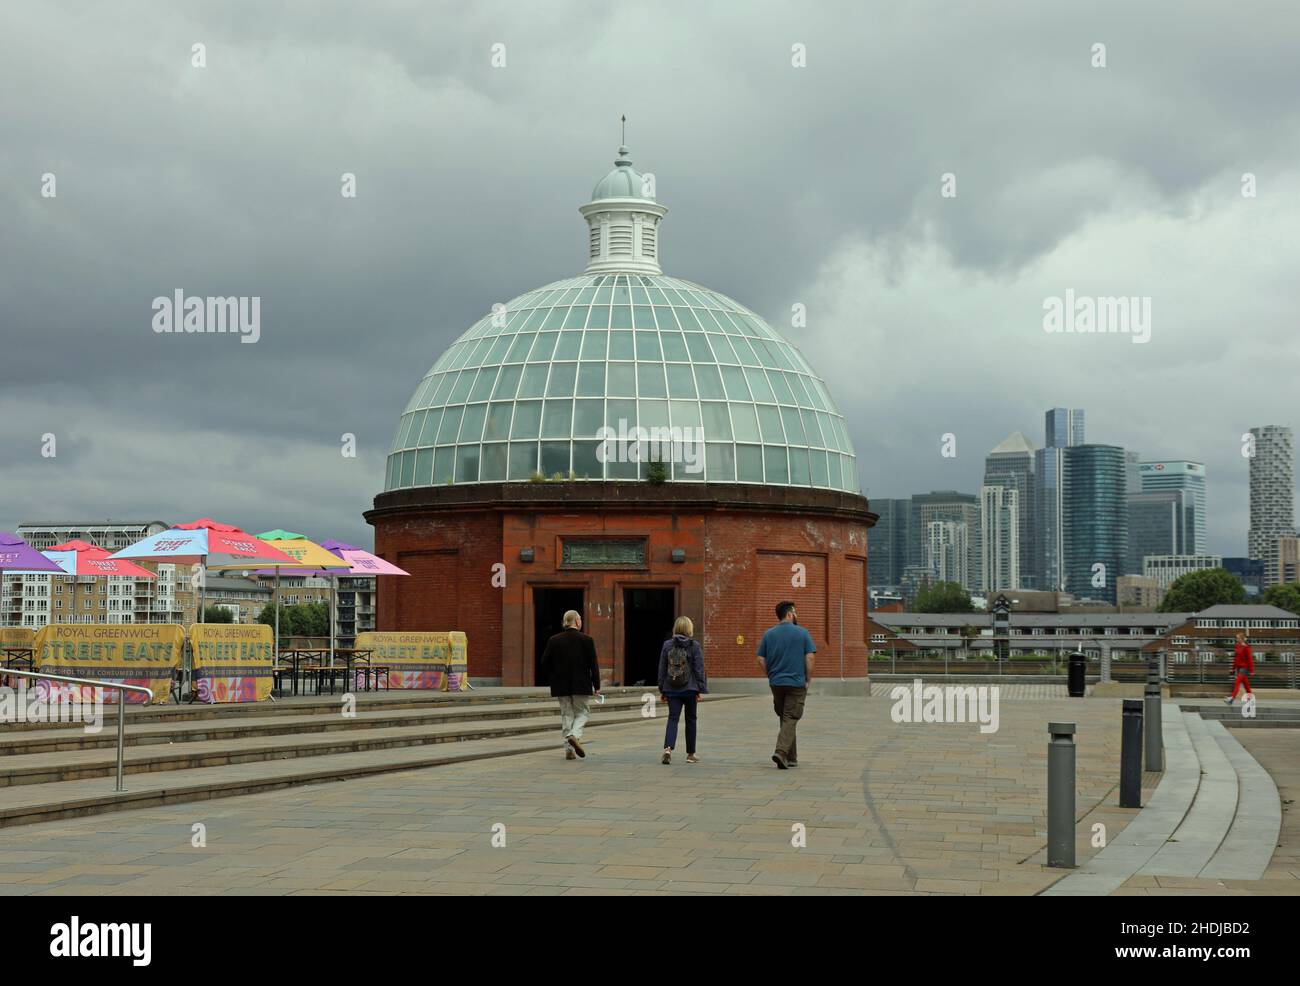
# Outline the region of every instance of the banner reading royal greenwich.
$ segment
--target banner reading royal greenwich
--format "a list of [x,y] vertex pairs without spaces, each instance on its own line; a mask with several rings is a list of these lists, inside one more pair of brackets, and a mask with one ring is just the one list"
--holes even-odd
[[454,692],[467,690],[468,683],[467,638],[464,632],[452,631],[447,634],[449,641],[449,651],[447,681],[446,690]]
[[35,632],[33,629],[25,627],[0,627],[0,650],[7,649],[29,649],[34,647]]
[[448,670],[454,665],[452,637],[459,637],[460,670],[464,670],[466,648],[465,635],[459,632],[363,632],[357,636],[354,646],[357,650],[372,650],[371,664],[390,668],[387,679],[388,687],[394,689],[412,689],[447,690]]
[[[174,669],[179,666],[184,642],[184,629],[179,625],[161,624],[107,625],[50,624],[35,634],[34,657],[37,669],[53,674],[94,679],[149,688],[153,694],[151,704],[161,704],[169,701]],[[91,701],[92,687],[41,681],[40,685],[61,697]],[[133,704],[145,704],[144,697],[127,692],[126,701]]]
[[271,627],[265,625],[195,624],[190,627],[194,683],[198,700],[209,703],[239,703],[263,701],[270,697],[273,683],[273,639]]

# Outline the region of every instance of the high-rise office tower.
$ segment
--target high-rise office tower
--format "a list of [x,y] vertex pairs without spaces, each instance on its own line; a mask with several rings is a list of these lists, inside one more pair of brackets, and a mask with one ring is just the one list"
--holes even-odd
[[897,588],[902,584],[903,573],[908,563],[908,541],[911,501],[906,498],[899,499],[871,498],[869,507],[879,518],[868,534],[868,581],[873,589],[886,587]]
[[1207,549],[1206,487],[1206,472],[1203,463],[1184,460],[1144,461],[1139,465],[1142,493],[1177,491],[1186,493],[1181,510],[1184,529],[1183,544],[1176,550],[1156,553],[1175,554],[1205,554]]
[[1037,554],[1036,571],[1039,588],[1055,591],[1063,590],[1065,581],[1063,508],[1064,449],[1084,442],[1084,411],[1080,409],[1052,408],[1045,413],[1045,448],[1035,451],[1035,549]]
[[1117,581],[1127,563],[1127,490],[1125,450],[1117,446],[1084,444],[1068,448],[1064,451],[1063,513],[1066,589],[1076,596],[1115,602]]
[[1019,512],[1018,508],[1019,494],[1015,488],[1002,485],[987,485],[981,488],[981,589],[986,593],[1020,588]]
[[1278,538],[1295,536],[1294,493],[1294,437],[1291,427],[1271,425],[1252,428],[1250,432],[1254,441],[1254,453],[1249,462],[1250,506],[1248,544],[1249,558],[1264,561],[1265,588],[1275,583],[1278,566]]
[[925,551],[929,524],[937,519],[965,523],[967,531],[967,556],[962,577],[951,581],[958,581],[968,592],[978,589],[979,569],[979,549],[978,538],[980,505],[978,496],[951,490],[912,495],[911,500],[911,517],[908,550],[908,567],[922,567],[926,564]]
[[962,583],[968,561],[969,530],[965,522],[939,520],[930,522],[927,526],[925,549],[926,563],[937,581]]
[[984,486],[998,486],[1015,490],[1018,521],[1018,546],[1017,575],[1019,582],[1016,588],[1036,589],[1040,584],[1037,577],[1038,557],[1035,539],[1036,526],[1033,509],[1036,495],[1035,470],[1035,450],[1029,439],[1020,432],[1014,432],[988,454],[985,461]]
[[1144,571],[1144,558],[1151,556],[1176,556],[1205,554],[1195,549],[1194,518],[1196,514],[1193,491],[1184,489],[1170,489],[1128,495],[1128,556],[1124,575],[1141,575]]
[[1080,409],[1070,409],[1058,407],[1048,410],[1045,414],[1045,447],[1064,448],[1085,443],[1084,411]]

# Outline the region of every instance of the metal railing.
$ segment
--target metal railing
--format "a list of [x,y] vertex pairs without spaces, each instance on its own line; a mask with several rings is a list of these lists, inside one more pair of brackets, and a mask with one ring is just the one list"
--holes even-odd
[[124,760],[125,695],[128,691],[140,693],[153,697],[153,691],[147,687],[114,683],[100,680],[71,677],[33,671],[24,671],[2,667],[0,675],[4,677],[12,676],[96,687],[101,689],[118,691],[116,792],[125,792],[123,780]]

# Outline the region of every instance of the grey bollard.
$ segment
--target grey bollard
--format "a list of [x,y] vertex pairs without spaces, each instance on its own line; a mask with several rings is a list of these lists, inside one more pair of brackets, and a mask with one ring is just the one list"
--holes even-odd
[[1162,701],[1161,697],[1159,656],[1153,654],[1148,663],[1148,672],[1144,695],[1144,708],[1145,770],[1163,772],[1162,715]]
[[1120,807],[1137,808],[1141,807],[1143,703],[1137,699],[1123,700],[1120,793]]
[[1075,867],[1076,753],[1074,738],[1077,726],[1073,723],[1054,723],[1049,723],[1048,774],[1048,832],[1047,863],[1049,867]]

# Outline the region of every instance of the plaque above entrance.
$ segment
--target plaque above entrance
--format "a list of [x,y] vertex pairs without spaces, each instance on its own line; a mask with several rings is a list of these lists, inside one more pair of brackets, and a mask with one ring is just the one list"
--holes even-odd
[[608,569],[617,568],[646,569],[646,540],[642,538],[566,538],[562,540],[561,568],[592,569]]

